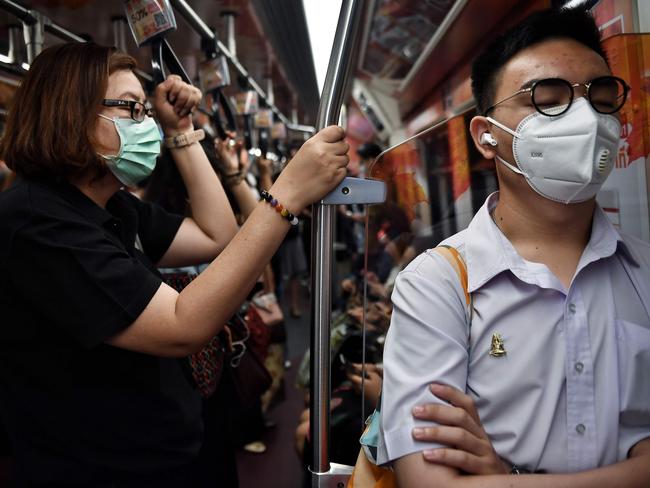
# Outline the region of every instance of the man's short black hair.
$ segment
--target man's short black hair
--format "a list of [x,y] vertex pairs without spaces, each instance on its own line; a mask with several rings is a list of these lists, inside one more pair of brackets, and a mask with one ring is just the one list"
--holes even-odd
[[479,113],[484,114],[493,103],[496,90],[496,81],[501,68],[520,51],[540,42],[554,38],[567,38],[572,39],[588,47],[600,55],[607,63],[607,58],[600,41],[600,33],[593,18],[586,10],[579,8],[572,9],[549,9],[535,12],[518,24],[496,39],[474,60],[472,68],[472,89]]

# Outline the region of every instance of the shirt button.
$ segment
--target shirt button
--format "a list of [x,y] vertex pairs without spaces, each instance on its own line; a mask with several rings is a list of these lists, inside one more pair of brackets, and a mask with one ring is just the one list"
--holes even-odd
[[574,366],[575,372],[576,370],[579,374],[580,373],[582,372],[584,368],[584,364],[580,362],[576,362]]
[[576,427],[576,432],[581,435],[585,433],[586,429],[585,425],[583,424],[578,424]]
[[576,307],[574,303],[570,303],[568,307],[569,310],[571,314],[575,313],[576,309]]

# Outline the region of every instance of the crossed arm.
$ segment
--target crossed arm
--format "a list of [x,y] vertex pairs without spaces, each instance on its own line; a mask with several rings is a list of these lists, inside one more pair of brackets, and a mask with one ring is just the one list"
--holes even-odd
[[413,433],[417,440],[440,443],[452,447],[435,449],[402,457],[395,462],[395,470],[399,485],[403,488],[475,488],[509,487],[516,488],[540,488],[544,487],[567,488],[648,488],[650,484],[650,437],[638,442],[630,451],[628,459],[608,466],[587,471],[568,474],[544,474],[510,475],[505,464],[495,452],[482,426],[471,397],[454,388],[437,385],[432,387],[432,392],[452,405],[429,404],[420,409],[416,415],[420,419],[436,422],[439,426],[420,429]]

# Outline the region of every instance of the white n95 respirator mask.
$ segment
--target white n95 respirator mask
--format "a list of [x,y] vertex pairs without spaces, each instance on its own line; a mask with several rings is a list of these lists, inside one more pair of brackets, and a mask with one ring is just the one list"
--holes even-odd
[[[514,166],[497,155],[497,159],[511,170],[524,176],[527,182],[534,190],[545,198],[567,204],[582,202],[593,198],[598,192],[613,168],[619,148],[621,125],[616,116],[597,113],[584,97],[575,100],[567,112],[558,116],[548,116],[536,112],[524,118],[514,131],[491,117],[486,117],[490,122],[513,136],[512,148],[515,161]],[[558,112],[565,110],[566,106],[557,107]]]

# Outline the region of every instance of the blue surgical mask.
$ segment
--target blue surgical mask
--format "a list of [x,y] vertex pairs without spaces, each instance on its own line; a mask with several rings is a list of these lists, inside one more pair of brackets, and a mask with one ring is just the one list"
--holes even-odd
[[152,174],[156,164],[156,160],[160,153],[161,136],[158,127],[153,119],[147,116],[142,122],[137,122],[129,118],[110,118],[98,113],[98,115],[114,123],[120,139],[120,149],[117,155],[100,155],[105,158],[109,169],[121,183],[127,186],[133,186]]

